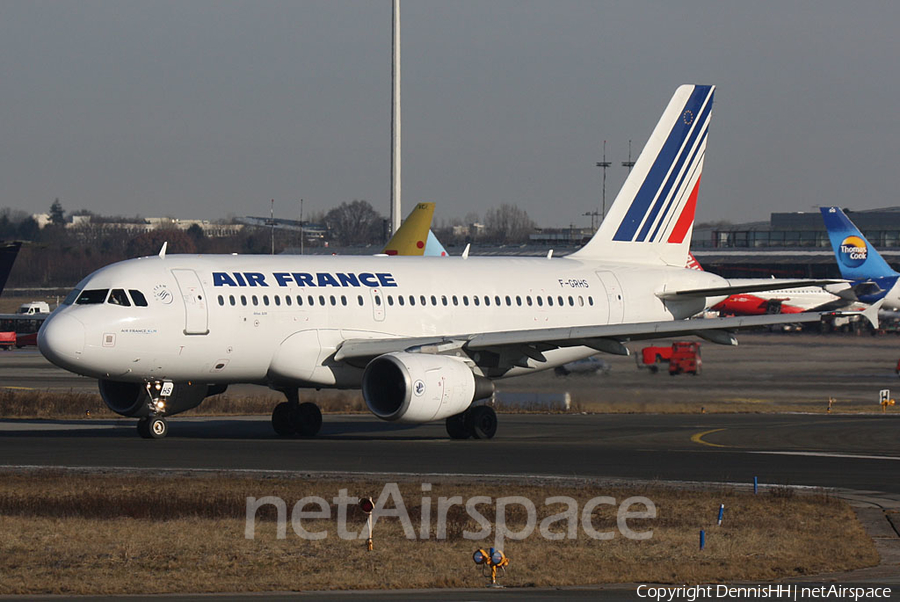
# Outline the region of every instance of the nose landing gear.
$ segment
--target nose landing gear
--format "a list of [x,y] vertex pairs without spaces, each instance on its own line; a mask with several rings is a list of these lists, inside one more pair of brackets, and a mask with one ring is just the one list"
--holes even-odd
[[155,439],[160,439],[165,437],[168,432],[168,427],[167,422],[163,416],[152,416],[139,419],[137,427],[138,432],[142,438]]
[[140,418],[137,425],[137,431],[142,438],[149,439],[162,439],[168,434],[168,425],[164,417],[166,406],[166,400],[172,393],[175,385],[170,381],[155,381],[146,383],[146,389],[148,397],[147,404],[150,416]]
[[312,402],[299,403],[299,393],[297,389],[287,389],[282,391],[288,400],[278,404],[272,412],[272,427],[279,436],[287,436],[298,435],[302,437],[313,437],[320,431],[322,424],[322,417],[320,409]]

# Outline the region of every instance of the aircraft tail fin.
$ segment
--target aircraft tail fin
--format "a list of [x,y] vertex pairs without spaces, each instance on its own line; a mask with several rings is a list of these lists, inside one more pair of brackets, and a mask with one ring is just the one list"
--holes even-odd
[[843,278],[852,280],[865,279],[874,279],[900,276],[881,256],[860,231],[839,207],[821,207],[820,210]]
[[704,160],[715,87],[703,85],[682,85],[677,89],[595,235],[583,248],[569,256],[584,259],[608,259],[613,257],[622,262],[685,267],[692,234],[698,189]]
[[388,255],[420,256],[424,254],[435,208],[435,202],[426,202],[417,204],[388,242],[381,253]]
[[693,254],[689,250],[687,257],[686,268],[698,271],[705,271],[702,266]]
[[9,276],[18,253],[22,243],[19,241],[0,245],[0,293],[1,295]]
[[449,255],[446,250],[434,234],[432,230],[429,229],[426,243],[424,251],[424,256],[436,256],[445,257]]

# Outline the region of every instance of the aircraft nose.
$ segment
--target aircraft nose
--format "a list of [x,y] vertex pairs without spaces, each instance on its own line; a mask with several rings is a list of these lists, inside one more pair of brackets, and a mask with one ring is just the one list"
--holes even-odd
[[51,362],[61,367],[68,367],[80,360],[85,344],[85,329],[83,323],[76,318],[66,314],[60,314],[49,317],[40,328],[37,341],[38,347],[43,356]]

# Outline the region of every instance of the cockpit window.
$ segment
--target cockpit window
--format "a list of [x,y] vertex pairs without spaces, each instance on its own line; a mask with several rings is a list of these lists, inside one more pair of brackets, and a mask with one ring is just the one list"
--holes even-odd
[[80,295],[83,289],[79,289],[75,288],[66,297],[63,302],[63,305],[72,305]]
[[123,289],[113,289],[110,294],[107,302],[110,304],[124,306],[131,306],[130,302],[127,295]]
[[83,290],[74,303],[81,305],[92,304],[102,304],[106,299],[109,289],[95,289],[91,290]]
[[149,306],[146,299],[142,292],[138,291],[139,290],[130,289],[129,292],[133,301],[135,306],[144,307]]

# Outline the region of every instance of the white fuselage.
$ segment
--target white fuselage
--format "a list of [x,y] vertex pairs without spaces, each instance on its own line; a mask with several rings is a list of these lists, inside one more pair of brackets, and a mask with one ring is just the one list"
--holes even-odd
[[[172,256],[128,260],[101,269],[82,281],[67,301],[43,324],[38,343],[45,356],[61,367],[90,377],[131,382],[155,380],[192,381],[226,384],[244,382],[274,385],[359,387],[363,367],[334,361],[334,352],[344,340],[431,336],[437,337],[561,327],[659,321],[685,318],[703,309],[704,298],[663,302],[654,293],[681,288],[724,286],[725,280],[712,274],[679,268],[638,266],[572,259],[500,258],[438,258],[303,256]],[[597,352],[585,346],[547,351],[547,361],[486,376],[509,376],[553,367]],[[130,306],[115,303],[101,291],[129,291]],[[135,297],[145,297],[147,306],[138,306]]]

